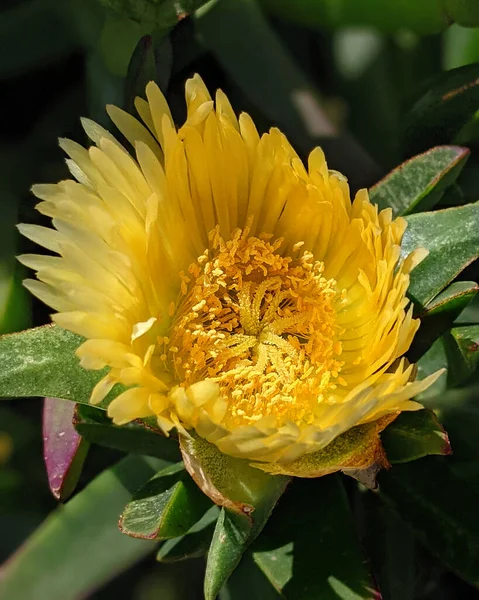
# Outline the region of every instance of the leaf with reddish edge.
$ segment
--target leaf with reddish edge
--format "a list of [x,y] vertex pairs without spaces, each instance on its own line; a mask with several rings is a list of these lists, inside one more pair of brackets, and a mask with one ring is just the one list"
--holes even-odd
[[43,417],[43,442],[44,458],[50,489],[56,499],[64,501],[70,496],[77,484],[90,444],[80,436],[73,427],[72,419],[76,404],[55,398],[48,397],[44,400]]
[[208,554],[204,591],[206,600],[214,600],[226,581],[240,561],[244,552],[262,530],[277,502],[291,479],[286,476],[272,476],[251,467],[248,460],[240,459],[224,455],[212,444],[197,436],[179,436],[185,467],[203,492],[219,505],[223,507],[217,522]]
[[470,281],[459,281],[453,283],[429,302],[421,315],[421,318],[425,316],[432,316],[448,314],[454,320],[475,297],[479,291],[479,287],[477,283]]
[[407,153],[411,154],[423,151],[432,146],[453,141],[456,135],[473,116],[477,110],[479,99],[479,65],[475,63],[448,71],[440,75],[432,86],[413,106],[406,118],[405,127],[405,144]]
[[408,462],[430,455],[449,455],[452,451],[448,436],[446,432],[437,419],[435,413],[430,410],[425,409],[417,411],[404,412],[388,427],[382,433],[382,441],[390,464],[396,464]]
[[440,200],[446,188],[457,179],[470,153],[469,149],[456,146],[438,146],[414,157],[401,164],[370,189],[370,195],[371,201],[377,204],[381,209],[392,208],[394,216],[429,210]]
[[305,455],[294,461],[286,463],[255,463],[251,465],[265,472],[276,475],[280,474],[305,478],[317,478],[340,471],[357,479],[370,488],[376,488],[376,475],[381,468],[388,468],[389,464],[379,435],[400,413],[393,413],[371,423],[354,427],[337,437],[324,448],[316,452]]
[[169,539],[185,535],[189,529],[197,523],[211,506],[211,502],[198,488],[184,469],[183,462],[167,467],[159,472],[135,493],[132,499],[127,505],[120,519],[119,526],[122,532],[133,537],[152,540]]
[[416,305],[418,309],[422,309],[450,283],[470,264],[479,257],[479,202],[463,206],[431,212],[422,213],[406,216],[408,226],[403,237],[401,247],[401,253],[402,259],[416,248],[426,248],[429,252],[428,256],[412,271],[408,291],[408,295]]

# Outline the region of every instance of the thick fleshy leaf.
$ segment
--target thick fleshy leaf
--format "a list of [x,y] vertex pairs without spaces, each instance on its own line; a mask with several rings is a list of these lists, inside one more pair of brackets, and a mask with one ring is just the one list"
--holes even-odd
[[408,292],[412,300],[421,308],[425,306],[455,278],[462,270],[479,256],[479,203],[475,203],[466,206],[407,216],[408,225],[402,241],[402,256],[406,255],[416,248],[422,247],[429,250],[429,255],[411,272],[411,281]]
[[479,366],[479,325],[473,325],[469,326],[465,325],[464,326],[456,327],[451,330],[451,335],[456,343],[462,357],[467,370],[471,375]]
[[430,210],[441,198],[446,188],[453,183],[460,173],[470,153],[469,149],[455,146],[439,146],[412,158],[400,165],[370,189],[370,195],[371,201],[379,205],[380,209],[391,207],[395,216]]
[[425,399],[433,397],[444,392],[447,388],[448,373],[449,367],[444,336],[442,336],[433,343],[431,347],[417,362],[417,379],[421,380],[443,368],[444,370],[440,377],[428,388],[417,396],[415,399],[422,403]]
[[275,505],[291,479],[285,476],[271,476],[251,467],[249,461],[224,455],[214,445],[199,437],[180,437],[181,447],[185,467],[201,489],[207,495],[216,503],[223,507],[216,525],[208,555],[205,579],[205,600],[214,600],[222,587],[241,559],[244,552],[261,531],[268,519]]
[[479,105],[479,62],[443,73],[433,86],[413,107],[407,117],[405,128],[405,144],[408,153],[415,153],[423,151],[435,145],[453,142],[455,136],[465,124],[473,117]]
[[201,518],[211,505],[207,497],[201,492],[185,470],[182,462],[167,467],[158,473],[136,493],[126,507],[120,519],[119,527],[122,532],[130,536],[145,539],[170,539],[183,535]]
[[44,459],[50,488],[55,498],[64,501],[69,497],[75,488],[81,473],[82,467],[88,451],[89,443],[80,436],[72,425],[72,419],[75,408],[73,403],[62,400],[47,397],[44,401],[43,416],[43,443]]
[[402,520],[379,499],[377,494],[367,493],[357,490],[354,495],[354,511],[361,543],[367,556],[372,572],[381,592],[380,598],[387,600],[418,600],[418,582],[423,564],[418,559],[417,543],[412,533]]
[[[93,386],[105,375],[103,371],[84,370],[74,352],[85,339],[54,325],[49,325],[0,337],[0,397],[47,396],[71,400],[81,403],[88,403]],[[115,388],[101,406],[103,406],[120,392]]]
[[250,600],[277,600],[284,598],[273,586],[254,561],[250,552],[246,552],[238,566],[232,574],[221,592],[219,596],[219,600]]
[[279,497],[289,481],[288,476],[273,477],[250,466],[250,461],[225,455],[218,450],[216,446],[197,436],[183,437],[179,440],[184,462],[186,468],[201,490],[217,504],[239,514],[245,515],[249,518],[257,508],[259,503],[265,502],[268,497],[275,498]]
[[409,462],[430,455],[446,455],[451,453],[451,446],[447,434],[431,410],[424,410],[401,413],[397,419],[384,430],[381,437],[388,460],[392,464]]
[[475,586],[479,586],[479,522],[476,516],[479,499],[479,493],[461,478],[456,475],[453,469],[453,457],[429,457],[407,464],[397,465],[387,473],[383,473],[379,478],[380,488],[380,495],[413,529],[417,536],[433,554],[437,555],[448,567]]
[[378,594],[368,570],[355,535],[355,525],[348,503],[347,497],[340,478],[336,475],[317,480],[296,482],[284,496],[263,533],[251,548],[253,559],[284,599],[291,600],[336,600],[369,599],[378,598]]
[[73,423],[77,432],[90,442],[125,452],[152,456],[175,462],[179,461],[181,457],[177,439],[167,438],[158,430],[141,421],[129,423],[121,426],[114,425],[103,410],[87,405],[77,405],[73,417]]
[[379,469],[389,466],[379,435],[384,428],[396,418],[398,414],[392,414],[371,423],[354,427],[336,438],[323,449],[313,453],[307,454],[294,461],[283,463],[253,463],[254,467],[275,475],[281,474],[305,478],[318,478],[339,471],[343,472],[357,479],[369,487],[375,487],[375,477]]
[[217,506],[212,506],[205,514],[185,535],[175,538],[167,540],[161,545],[157,555],[158,562],[170,563],[197,557],[204,556],[209,548],[220,510]]
[[133,539],[120,533],[117,524],[121,510],[134,492],[163,464],[160,460],[141,457],[128,457],[101,474],[83,490],[63,506],[59,507],[3,567],[0,573],[3,598],[34,598],[38,600],[49,600],[56,598],[71,600],[89,596],[98,587],[154,550],[157,543]]
[[172,51],[171,42],[167,36],[158,40],[156,35],[146,35],[140,39],[131,57],[125,81],[125,94],[124,107],[126,111],[135,114],[134,101],[137,96],[144,97],[146,85],[151,81],[155,81],[162,90],[166,90],[170,78],[172,63]]
[[474,298],[479,291],[479,287],[477,283],[468,281],[461,281],[453,283],[429,302],[424,311],[420,317],[442,315],[448,315],[454,320]]

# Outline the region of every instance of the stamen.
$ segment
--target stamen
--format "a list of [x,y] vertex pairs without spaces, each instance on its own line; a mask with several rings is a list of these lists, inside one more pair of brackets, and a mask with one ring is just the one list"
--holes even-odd
[[[342,350],[338,337],[340,333],[335,317],[342,295],[334,280],[323,278],[324,265],[306,251],[294,258],[283,256],[279,251],[283,240],[273,240],[271,235],[249,236],[249,229],[236,229],[228,241],[222,239],[217,228],[209,234],[210,246],[188,269],[188,276],[181,272],[181,293],[177,303],[170,337],[159,340],[161,359],[167,361],[170,369],[185,388],[206,378],[217,383],[226,406],[225,424],[238,426],[255,422],[267,415],[273,415],[282,421],[311,422],[320,403],[335,401],[332,391],[344,382],[339,376],[342,365],[338,358]],[[297,254],[304,243],[299,242],[292,247]]]

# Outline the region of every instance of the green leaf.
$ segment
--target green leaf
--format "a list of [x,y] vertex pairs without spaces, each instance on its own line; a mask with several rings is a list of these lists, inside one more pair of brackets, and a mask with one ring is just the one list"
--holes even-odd
[[205,555],[210,545],[217,520],[220,512],[218,507],[213,505],[205,514],[185,535],[175,538],[167,540],[161,545],[157,555],[157,561],[165,563],[171,563],[187,559],[200,557]]
[[169,37],[162,37],[154,34],[142,37],[139,41],[131,57],[125,81],[125,93],[124,108],[133,115],[134,111],[134,101],[137,96],[144,97],[146,85],[151,81],[157,82],[161,90],[165,93],[170,79],[173,58],[171,43]]
[[182,437],[180,440],[185,466],[202,491],[216,503],[224,507],[218,519],[208,555],[205,579],[205,600],[214,600],[222,587],[239,562],[246,549],[262,530],[277,501],[282,494],[290,479],[284,476],[271,476],[251,467],[248,460],[235,458],[222,454],[214,445],[199,437]]
[[471,375],[479,366],[479,325],[474,325],[470,326],[464,325],[465,326],[456,327],[451,330],[451,335],[456,343],[462,357],[467,370]]
[[159,430],[149,427],[141,421],[137,421],[120,426],[114,425],[103,410],[87,405],[77,405],[73,419],[73,424],[80,435],[90,442],[125,452],[152,456],[175,462],[181,459],[178,441],[172,438],[166,438]]
[[448,369],[449,365],[446,350],[445,337],[441,337],[435,341],[428,351],[417,361],[417,379],[421,380],[441,369],[445,369],[441,376],[427,389],[419,394],[415,399],[422,403],[425,399],[430,398],[442,393],[447,389]]
[[457,179],[470,153],[468,149],[455,146],[444,146],[430,149],[426,152],[412,158],[400,165],[369,190],[371,201],[379,205],[380,209],[391,207],[395,216],[430,210],[441,198],[446,188]]
[[[55,325],[54,324],[0,337],[0,397],[49,396],[88,404],[93,386],[105,375],[104,371],[91,371],[82,368],[75,352],[84,339]],[[101,406],[104,406],[120,392],[117,385]]]
[[117,524],[121,510],[133,492],[147,480],[161,464],[160,460],[140,457],[127,457],[111,468],[103,472],[81,492],[63,506],[54,511],[50,516],[2,569],[2,594],[4,598],[34,598],[38,600],[50,600],[55,597],[64,600],[76,600],[80,597],[86,597],[107,581],[154,550],[156,543],[140,540],[135,540],[120,533]]
[[468,281],[460,281],[453,283],[429,302],[425,308],[424,312],[421,316],[422,318],[430,316],[443,315],[447,314],[454,320],[474,298],[479,291],[479,287],[477,283]]
[[204,514],[211,504],[207,497],[203,495],[184,469],[183,462],[170,466],[160,471],[141,488],[127,505],[121,517],[119,525],[122,532],[130,536],[149,540],[154,539],[158,540],[178,537],[186,533]]
[[449,71],[441,75],[425,95],[417,101],[407,116],[405,124],[405,146],[408,154],[418,153],[436,145],[451,143],[457,134],[468,121],[473,117],[479,106],[479,62]]
[[261,0],[261,4],[275,14],[308,27],[315,27],[321,29],[360,25],[374,27],[387,32],[394,32],[400,29],[410,29],[419,33],[428,34],[437,33],[445,28],[451,23],[437,0],[422,0],[418,2],[407,0],[386,3],[382,0],[329,0],[322,1],[308,0],[295,0],[294,5],[288,0]]
[[283,498],[264,531],[252,547],[253,559],[283,598],[290,600],[340,600],[377,599],[377,591],[367,568],[355,535],[355,524],[341,480],[336,474],[319,479],[297,481]]
[[476,516],[479,499],[479,493],[455,474],[452,467],[454,459],[441,457],[429,457],[422,460],[393,467],[390,472],[380,474],[380,495],[413,529],[417,537],[424,543],[426,547],[451,569],[473,585],[479,586],[479,522]]
[[244,600],[246,597],[249,600],[278,600],[282,597],[255,563],[250,552],[247,552],[243,557],[240,563],[231,576],[221,592],[219,596],[219,600]]
[[393,464],[409,462],[430,455],[446,455],[451,453],[451,447],[447,434],[438,421],[436,415],[428,409],[401,413],[395,421],[384,430],[381,437],[389,462]]
[[412,533],[405,523],[374,494],[357,491],[355,495],[355,514],[362,546],[368,557],[375,579],[378,584],[383,600],[418,600],[417,582],[423,565],[418,561],[418,554],[416,541]]
[[44,399],[43,418],[43,452],[50,490],[56,499],[64,501],[71,495],[77,485],[90,444],[76,432],[72,424],[72,419],[75,408],[74,404],[66,401],[48,397]]
[[411,272],[411,282],[407,293],[420,309],[426,305],[438,294],[467,266],[479,257],[479,202],[467,206],[407,216],[408,225],[402,241],[402,255],[405,256],[416,248],[426,248],[430,254]]
[[444,0],[444,8],[449,18],[461,25],[468,27],[479,27],[479,7],[476,0]]

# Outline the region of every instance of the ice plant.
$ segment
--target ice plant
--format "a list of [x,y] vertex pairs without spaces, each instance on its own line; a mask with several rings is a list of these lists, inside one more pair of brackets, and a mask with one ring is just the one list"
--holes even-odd
[[25,281],[29,290],[57,311],[52,318],[60,326],[87,338],[77,351],[84,369],[110,369],[90,395],[93,405],[102,401],[117,382],[128,387],[108,405],[108,413],[119,426],[135,419],[154,416],[166,435],[174,428],[184,436],[193,430],[226,454],[268,463],[286,463],[325,447],[339,435],[360,424],[378,422],[383,427],[401,412],[422,408],[412,398],[431,383],[431,378],[414,383],[414,367],[403,358],[419,325],[406,298],[410,271],[426,254],[421,248],[402,258],[400,246],[407,221],[371,204],[366,190],[360,190],[352,202],[346,178],[335,171],[329,171],[321,148],[313,149],[306,168],[283,134],[275,128],[261,137],[247,113],[236,117],[225,95],[219,90],[213,102],[199,75],[186,82],[187,120],[177,131],[165,99],[154,82],[146,86],[147,101],[137,97],[136,107],[143,123],[118,108],[108,107],[110,117],[134,149],[134,159],[107,130],[84,118],[84,129],[95,145],[88,150],[69,140],[61,140],[74,179],[32,188],[41,201],[37,210],[53,219],[54,229],[21,224],[22,233],[56,255],[22,255],[19,260],[36,271],[38,279]]

